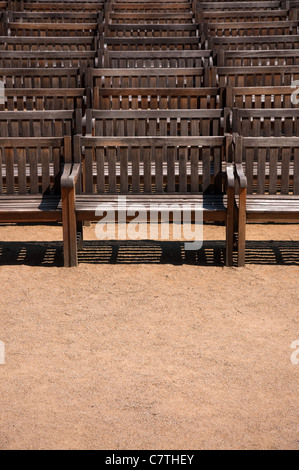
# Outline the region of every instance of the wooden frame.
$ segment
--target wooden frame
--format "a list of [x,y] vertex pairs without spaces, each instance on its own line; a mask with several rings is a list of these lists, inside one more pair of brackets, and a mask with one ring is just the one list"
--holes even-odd
[[[64,187],[64,181],[68,179],[73,168],[72,161],[72,154],[71,137],[57,138],[25,138],[0,138],[0,155],[2,164],[0,182],[0,222],[4,223],[63,222],[64,258],[65,267],[71,266],[70,253],[71,240],[69,236],[69,209],[67,197],[68,193],[67,183]],[[53,164],[53,178],[50,177],[50,163]],[[41,179],[38,175],[38,167],[40,163]]]
[[[152,202],[166,204],[171,201],[178,204],[190,201],[203,202],[204,221],[221,221],[226,223],[227,230],[226,243],[227,250],[226,259],[226,265],[232,265],[233,235],[233,210],[234,188],[233,168],[228,162],[231,137],[214,137],[144,138],[86,137],[76,136],[74,144],[74,159],[77,169],[70,175],[70,206],[74,208],[72,214],[73,224],[70,228],[72,240],[77,240],[77,227],[85,221],[100,220],[96,213],[96,209],[99,204],[107,203],[109,207],[114,206],[120,194],[125,195],[130,199],[130,203],[144,203],[146,207]],[[132,196],[128,189],[128,163],[129,155],[132,160]],[[193,162],[191,166],[191,183],[188,189],[186,172],[188,157]],[[178,157],[180,171],[178,189],[175,182],[174,164]],[[119,193],[117,189],[116,161],[119,157],[121,169]],[[108,192],[106,191],[104,167],[106,159],[108,164]],[[198,166],[200,160],[203,166],[201,189],[199,185]],[[142,160],[144,165],[143,185],[141,187],[139,165]],[[72,262],[77,266],[77,245],[73,245]],[[163,162],[165,158],[168,163],[168,168],[166,181],[163,174]],[[223,158],[227,163],[225,177],[223,177],[222,168]],[[94,183],[94,161],[97,169],[97,178],[96,189]],[[211,175],[211,161],[212,157],[214,162],[214,171]],[[153,168],[155,183],[152,186]],[[84,146],[85,154],[81,153]],[[82,234],[82,224],[80,229]]]
[[[236,202],[236,214],[235,219],[238,230],[238,266],[245,266],[245,256],[246,222],[263,222],[298,223],[299,219],[299,137],[288,137],[256,138],[235,136],[235,170],[238,192]],[[258,168],[257,181],[255,182],[254,172],[255,162]],[[266,179],[266,168],[269,168],[269,175]],[[291,174],[290,167],[293,169]]]

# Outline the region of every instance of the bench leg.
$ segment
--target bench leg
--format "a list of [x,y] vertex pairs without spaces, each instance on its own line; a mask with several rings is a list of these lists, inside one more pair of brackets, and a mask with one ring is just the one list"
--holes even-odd
[[63,230],[64,257],[64,267],[75,267],[78,265],[77,242],[77,228],[75,210],[75,188],[62,188],[62,208]]
[[246,189],[241,189],[240,192],[239,204],[238,221],[238,267],[245,267],[245,261],[246,239],[246,199],[247,193]]
[[228,190],[228,205],[227,209],[226,228],[226,266],[228,267],[232,267],[233,265],[233,255],[234,233],[234,196],[233,189],[231,194],[230,195]]

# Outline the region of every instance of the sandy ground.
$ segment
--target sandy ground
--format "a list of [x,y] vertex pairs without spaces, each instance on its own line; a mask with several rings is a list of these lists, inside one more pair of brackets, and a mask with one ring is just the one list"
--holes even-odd
[[[6,364],[0,366],[0,449],[151,449],[299,449],[299,399],[298,392],[299,366],[291,363],[291,343],[299,338],[299,226],[250,226],[248,231],[247,268],[238,270],[223,267],[223,227],[208,227],[205,231],[206,244],[199,253],[185,253],[181,243],[144,242],[132,243],[103,243],[87,241],[78,269],[66,270],[61,267],[61,229],[56,227],[2,227],[0,231],[0,290],[1,308],[0,339],[6,345]],[[94,239],[94,226],[85,230],[87,240]]]

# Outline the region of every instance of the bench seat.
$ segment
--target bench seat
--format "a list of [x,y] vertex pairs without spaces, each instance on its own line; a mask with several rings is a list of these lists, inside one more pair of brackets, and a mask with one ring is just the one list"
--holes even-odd
[[[164,205],[167,204],[177,204],[181,207],[184,205],[190,205],[198,204],[203,210],[203,221],[225,221],[227,212],[227,196],[215,194],[211,195],[171,194],[163,193],[162,195],[154,194],[128,194],[124,195],[120,194],[78,195],[76,197],[75,209],[78,221],[83,221],[87,220],[94,221],[101,219],[95,215],[97,207],[101,205],[102,209],[105,210],[105,204],[107,204],[107,209],[112,206],[117,210],[119,197],[125,196],[127,207],[132,205],[141,204],[149,211],[152,204]],[[126,219],[129,221],[134,217]]]
[[0,195],[0,223],[8,223],[35,222],[62,222],[62,208],[61,197],[58,195]]
[[288,220],[293,219],[299,221],[299,195],[247,195],[246,207],[247,219],[249,220],[253,220],[261,214],[263,217],[263,221],[265,221],[265,214],[267,214],[266,218],[270,221],[280,221],[281,219]]

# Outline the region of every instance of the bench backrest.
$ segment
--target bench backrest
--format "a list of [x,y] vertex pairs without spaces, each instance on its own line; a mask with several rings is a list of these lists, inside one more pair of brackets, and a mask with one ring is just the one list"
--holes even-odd
[[219,50],[217,54],[217,65],[220,66],[234,67],[247,66],[274,66],[299,65],[299,50],[282,49],[284,50],[249,50],[235,51]]
[[217,84],[221,87],[232,86],[232,87],[275,86],[291,86],[293,81],[299,80],[299,66],[268,66],[246,67],[214,67],[211,73],[212,79],[211,77],[212,82]]
[[282,1],[278,0],[269,1],[251,1],[247,2],[241,1],[225,1],[209,2],[201,1],[197,3],[198,9],[204,11],[208,10],[213,11],[211,10],[218,11],[227,11],[234,10],[232,11],[241,10],[265,10],[280,9]]
[[259,22],[252,22],[246,23],[242,22],[230,23],[212,23],[206,24],[204,31],[206,35],[214,36],[218,37],[229,36],[259,36],[286,35],[297,34],[298,21],[295,20],[291,21],[281,21]]
[[233,133],[237,133],[242,136],[247,137],[272,137],[270,136],[279,137],[290,137],[294,136],[299,137],[299,109],[244,109],[234,108],[232,115],[232,129]]
[[65,68],[73,67],[77,69],[91,67],[95,66],[95,61],[96,53],[93,51],[38,51],[1,51],[0,56],[0,67],[5,68],[24,68],[29,67],[40,68],[67,67]]
[[134,50],[138,51],[165,50],[197,50],[201,48],[201,43],[200,38],[196,37],[162,37],[138,37],[134,38],[120,37],[103,38],[101,42],[101,48],[104,50],[105,45],[110,51],[127,51]]
[[178,2],[171,1],[169,2],[154,2],[150,1],[148,2],[142,2],[138,3],[129,1],[127,2],[113,2],[112,8],[114,12],[138,12],[142,13],[161,12],[161,13],[174,12],[178,13],[183,12],[190,12],[190,1]]
[[162,37],[160,36],[169,37],[179,37],[183,36],[188,37],[193,37],[198,35],[198,24],[183,24],[105,24],[104,30],[106,37]]
[[63,163],[71,163],[71,137],[57,138],[26,138],[0,138],[0,194],[6,194],[10,195],[17,194],[24,195],[28,193],[35,195],[43,193],[60,194],[60,182],[62,166]]
[[57,88],[55,89],[64,88],[78,88],[81,84],[79,72],[77,68],[47,68],[43,69],[29,68],[0,68],[0,80],[4,81],[6,88]]
[[11,36],[50,36],[65,37],[96,36],[98,29],[98,23],[20,23],[15,22],[8,24],[11,32]]
[[39,23],[93,23],[97,22],[100,18],[100,14],[96,12],[86,12],[82,11],[78,12],[49,12],[45,11],[39,12],[32,11],[30,12],[9,12],[8,18],[10,22]]
[[33,112],[27,111],[4,111],[0,112],[0,137],[57,137],[70,136],[75,133],[75,118],[74,111],[60,111],[37,111]]
[[84,99],[85,89],[74,88],[60,89],[51,88],[49,89],[44,88],[40,89],[36,88],[32,89],[19,89],[15,88],[11,89],[5,88],[4,104],[0,104],[0,110],[2,111],[6,110],[11,111],[31,111],[35,110],[39,111],[46,110],[70,110],[83,107],[84,103]]
[[153,68],[149,69],[143,68],[130,69],[126,68],[120,69],[87,69],[86,85],[90,87],[109,88],[177,88],[188,88],[214,85],[210,82],[209,69],[199,68]]
[[214,50],[218,49],[235,51],[233,50],[265,50],[294,49],[299,49],[299,35],[281,35],[279,36],[266,36],[260,37],[256,36],[234,37],[218,37],[210,38],[210,41],[208,41],[208,48]]
[[139,13],[128,12],[124,13],[124,12],[112,12],[108,14],[108,19],[111,23],[122,24],[137,24],[141,23],[162,24],[180,24],[184,23],[187,24],[193,22],[193,14],[190,12],[177,12],[171,13],[155,12],[147,13],[137,12]]
[[[226,139],[222,137],[166,137],[162,138],[128,137],[119,138],[111,137],[87,137],[75,136],[74,147],[74,161],[83,165],[83,180],[79,181],[77,187],[78,192],[83,189],[86,194],[100,193],[123,194],[128,194],[128,181],[129,167],[131,168],[133,193],[157,194],[170,193],[206,193],[210,192],[221,193],[223,189],[223,178],[222,167],[226,157]],[[191,161],[191,183],[188,184],[187,173],[187,164]],[[175,170],[176,163],[179,163],[179,181],[176,185]],[[199,176],[199,163],[202,163],[202,179],[200,185]],[[120,167],[120,183],[117,182],[117,167],[118,163]],[[141,161],[143,165],[143,177],[141,181],[140,168]],[[163,170],[165,162],[167,166],[167,174],[166,177]],[[83,159],[82,152],[83,145],[85,149],[85,154]],[[214,169],[213,174],[211,170],[212,164]],[[96,179],[93,177],[96,169]]]
[[[118,137],[135,136],[139,137],[164,136],[219,136],[223,134],[222,125],[222,110],[180,110],[179,112],[176,110],[141,111],[110,111],[92,110],[90,109],[86,111],[86,134],[94,134],[96,136],[114,136]],[[79,117],[77,118],[78,128],[83,126],[79,124],[81,112],[78,112]]]
[[251,10],[245,10],[209,11],[201,11],[198,16],[198,21],[204,23],[226,23],[257,22],[286,21],[288,18],[288,10],[260,10],[255,8]]
[[222,96],[223,91],[217,88],[135,88],[109,89],[94,87],[93,106],[94,109],[111,110],[127,110],[131,109],[136,110],[140,109],[144,110],[153,109],[151,110],[164,109],[217,109],[222,108],[223,99]]
[[125,51],[119,52],[106,50],[104,58],[104,68],[141,68],[148,67],[157,68],[162,67],[162,68],[203,67],[207,67],[211,65],[211,51],[207,50],[187,51],[138,51]]
[[294,92],[296,92],[296,88],[290,87],[228,87],[226,90],[226,106],[231,109],[236,108],[294,108],[299,106],[299,105],[292,102],[293,100]]
[[81,12],[86,12],[97,13],[98,11],[103,9],[104,1],[100,1],[82,2],[84,1],[76,2],[60,2],[54,1],[48,2],[44,1],[38,2],[31,2],[23,1],[18,0],[17,3],[24,5],[20,5],[20,11],[37,12]]
[[[279,194],[284,195],[299,195],[299,137],[293,137],[289,138],[285,137],[271,137],[266,139],[262,137],[236,137],[235,156],[236,163],[243,163],[248,185],[248,194],[269,195]],[[278,206],[277,211],[280,211]]]
[[83,52],[94,51],[97,49],[97,42],[95,38],[91,37],[68,37],[63,38],[51,37],[17,37],[2,36],[0,39],[0,50],[3,51],[62,51],[66,52],[71,51],[79,51]]

